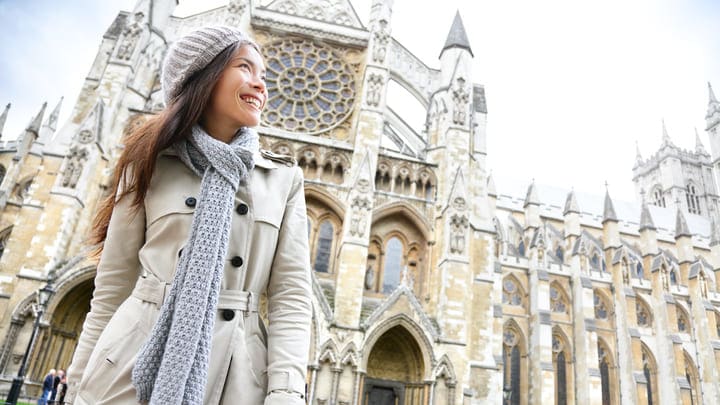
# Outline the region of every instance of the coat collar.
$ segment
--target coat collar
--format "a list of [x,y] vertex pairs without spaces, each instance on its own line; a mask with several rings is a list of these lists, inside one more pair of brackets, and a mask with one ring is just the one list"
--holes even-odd
[[269,159],[268,159],[263,156],[262,155],[258,149],[253,155],[254,162],[256,167],[260,167],[266,169],[276,169],[277,167],[276,163],[275,163]]

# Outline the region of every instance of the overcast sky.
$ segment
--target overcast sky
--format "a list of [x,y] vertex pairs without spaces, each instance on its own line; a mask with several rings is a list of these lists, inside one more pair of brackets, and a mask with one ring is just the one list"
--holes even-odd
[[[707,81],[712,82],[720,96],[720,0],[474,0],[395,0],[392,23],[393,36],[431,67],[439,67],[438,57],[457,9],[461,11],[475,58],[474,82],[485,85],[488,105],[488,163],[502,192],[504,178],[528,183],[534,178],[537,182],[601,194],[606,180],[613,198],[633,200],[632,176],[636,140],[645,159],[659,148],[663,117],[673,142],[684,148],[695,149],[695,127],[709,152],[704,120],[708,100]],[[46,100],[52,109],[62,95],[66,97],[60,123],[65,121],[97,50],[101,37],[120,9],[131,10],[135,0],[96,1],[88,0],[0,0],[0,61],[0,107],[13,102],[2,138],[14,139]],[[211,7],[224,1],[186,1],[181,4],[180,13],[192,12],[193,3]],[[352,2],[364,23],[368,19],[370,0]]]

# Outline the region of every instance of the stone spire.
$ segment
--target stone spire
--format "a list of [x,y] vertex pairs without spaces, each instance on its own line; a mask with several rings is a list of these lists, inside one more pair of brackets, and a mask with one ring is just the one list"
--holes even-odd
[[643,158],[642,157],[639,146],[639,143],[636,139],[636,166],[642,163]]
[[668,145],[672,145],[672,142],[667,130],[666,125],[664,119],[662,119],[662,146]]
[[39,131],[42,121],[43,116],[47,106],[47,102],[44,102],[40,110],[36,116],[32,119],[31,120],[26,128],[26,131],[34,132],[36,135],[40,132]]
[[563,211],[563,215],[566,215],[570,213],[575,213],[579,214],[580,213],[580,209],[575,195],[574,190],[571,190],[566,199],[565,206]]
[[471,56],[474,56],[460,15],[459,10],[456,13],[456,14],[442,51],[455,47],[465,49],[469,52]]
[[8,112],[11,106],[11,103],[8,103],[0,116],[0,139],[2,136],[3,129],[7,118]]
[[523,207],[527,207],[529,205],[535,205],[539,206],[540,202],[536,188],[534,180],[533,180],[527,191]]
[[708,82],[709,98],[709,104],[713,103],[717,103],[718,101],[714,93],[712,86],[710,82]]
[[708,154],[703,145],[696,127],[694,128],[695,132],[696,148],[696,153],[706,155]]
[[488,196],[491,196],[496,197],[497,195],[496,186],[491,172],[488,176],[487,183],[487,192]]
[[606,187],[606,192],[604,201],[603,218],[602,222],[603,224],[608,221],[618,222],[618,220],[613,204],[612,200],[609,195],[609,192]]
[[656,230],[656,228],[650,212],[649,207],[645,200],[643,199],[641,211],[640,224],[639,228],[639,232],[646,230]]
[[64,97],[61,97],[58,103],[52,112],[43,126],[44,127],[46,127],[50,129],[54,132],[57,128],[57,123],[59,116],[60,111]]
[[678,205],[676,216],[675,239],[677,239],[684,236],[691,237],[692,235],[689,229],[687,222],[679,204]]

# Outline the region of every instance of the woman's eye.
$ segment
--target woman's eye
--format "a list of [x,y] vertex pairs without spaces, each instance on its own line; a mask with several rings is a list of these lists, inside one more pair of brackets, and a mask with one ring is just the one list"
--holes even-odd
[[241,63],[243,64],[238,65],[238,67],[244,69],[249,70],[250,68],[249,64],[245,63]]

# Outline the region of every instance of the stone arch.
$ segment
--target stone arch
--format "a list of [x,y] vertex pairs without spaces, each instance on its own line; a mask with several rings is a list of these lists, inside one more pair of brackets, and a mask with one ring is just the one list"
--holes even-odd
[[457,383],[457,379],[453,365],[447,354],[443,354],[433,372],[434,379],[433,390],[433,404],[454,404],[455,392]]
[[555,390],[557,402],[563,404],[574,403],[573,386],[573,380],[572,359],[574,351],[566,334],[560,326],[556,325],[552,328],[552,339],[553,363],[555,370]]
[[519,306],[526,309],[527,301],[527,287],[513,274],[507,274],[502,281],[502,304]]
[[359,362],[357,353],[357,349],[354,342],[350,342],[342,351],[339,357],[339,362],[344,365],[347,364],[351,365],[353,367],[359,367]]
[[[561,313],[569,315],[571,314],[570,308],[571,308],[569,296],[565,288],[561,283],[554,279],[550,284],[550,292],[549,296],[550,302],[550,307],[551,311],[557,313]],[[557,293],[554,297],[553,291],[553,287]]]
[[414,224],[421,233],[424,239],[429,242],[432,240],[432,236],[431,231],[432,227],[424,215],[415,207],[404,201],[396,201],[390,203],[384,204],[373,211],[372,220],[373,224],[388,216],[395,215],[401,215]]
[[[599,288],[595,288],[593,291],[595,297],[601,301],[599,302],[594,299],[595,315],[596,319],[611,319],[612,314],[614,310],[612,296],[603,289]],[[607,311],[606,317],[601,317],[599,311],[603,311],[601,305],[604,305],[606,313]]]
[[654,319],[654,315],[651,308],[652,308],[646,300],[639,295],[638,295],[635,302],[637,307],[635,308],[636,314],[636,321],[638,326],[648,327],[652,327]]
[[645,397],[645,401],[640,403],[659,404],[659,391],[657,375],[658,371],[657,367],[657,363],[652,352],[641,338],[641,369],[645,378],[645,390],[639,389],[639,395]]
[[677,328],[679,333],[685,333],[692,334],[692,330],[691,319],[688,311],[685,307],[683,302],[678,300],[675,305],[676,311]]
[[404,75],[400,72],[397,72],[393,70],[390,70],[390,75],[389,79],[397,83],[402,89],[406,91],[410,94],[422,105],[425,110],[427,110],[429,105],[430,100],[423,94],[425,93],[411,84],[411,83],[404,79]]
[[292,144],[288,142],[282,141],[273,143],[270,147],[270,150],[274,153],[284,155],[292,156],[296,156],[294,148]]
[[380,324],[369,334],[363,347],[366,348],[362,362],[365,372],[365,378],[363,396],[363,403],[373,403],[375,395],[383,392],[388,393],[400,403],[406,403],[406,398],[425,403],[425,396],[432,383],[429,381],[433,367],[432,350],[429,341],[422,328],[405,315],[399,315]]
[[684,348],[683,350],[685,370],[685,377],[687,381],[689,388],[691,398],[691,403],[696,404],[702,404],[701,396],[701,392],[700,375],[694,361],[688,352]]
[[297,155],[296,157],[298,164],[303,171],[305,179],[317,179],[317,169],[320,164],[321,156],[320,151],[315,146],[307,146],[297,151]]
[[503,390],[509,389],[513,398],[518,398],[518,403],[526,403],[527,399],[529,385],[528,380],[529,371],[527,361],[527,341],[526,336],[522,329],[515,320],[511,318],[505,322],[503,326],[502,343],[502,366]]
[[333,370],[338,367],[338,352],[335,343],[332,339],[328,339],[320,348],[317,362],[317,374],[314,384],[312,396],[320,401],[328,401],[325,403],[331,403],[334,392],[334,384],[335,380]]
[[408,316],[404,314],[398,314],[386,320],[379,322],[369,329],[362,347],[366,348],[362,352],[361,367],[363,371],[367,371],[368,360],[372,349],[380,338],[391,329],[396,327],[400,327],[404,328],[418,345],[421,353],[425,372],[421,379],[426,380],[431,379],[431,367],[435,362],[431,343],[432,341],[430,333]]
[[338,357],[338,351],[334,341],[329,338],[320,348],[318,351],[319,355],[317,359],[317,363],[328,362],[336,366]]
[[610,403],[617,403],[618,399],[612,399],[617,396],[619,391],[617,385],[618,384],[616,374],[617,370],[615,364],[615,358],[610,347],[602,337],[598,336],[597,340],[598,362],[598,368],[600,372],[601,386],[601,396],[603,404]]
[[337,197],[324,189],[315,185],[309,184],[305,186],[305,194],[306,200],[315,200],[321,203],[329,209],[339,218],[344,218],[345,212],[345,204],[338,199]]

